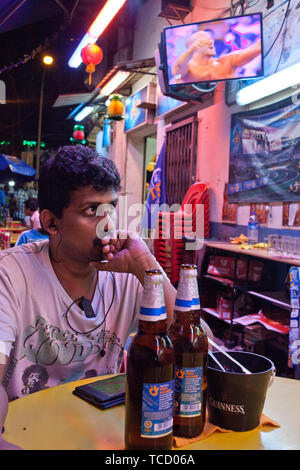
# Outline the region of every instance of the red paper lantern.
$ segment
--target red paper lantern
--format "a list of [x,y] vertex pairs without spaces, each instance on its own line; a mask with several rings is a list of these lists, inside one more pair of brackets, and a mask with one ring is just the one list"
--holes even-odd
[[76,140],[80,140],[78,141],[84,140],[84,132],[80,130],[76,130],[78,131],[73,132],[73,138]]
[[69,139],[74,143],[79,143],[84,144],[85,142],[84,126],[76,124],[73,129],[73,133],[71,138]]
[[89,73],[89,86],[91,83],[91,74],[94,73],[95,69],[95,65],[97,65],[101,62],[103,58],[103,54],[102,50],[97,44],[93,44],[89,43],[88,45],[84,47],[81,51],[81,56],[83,63],[87,66],[85,71]]

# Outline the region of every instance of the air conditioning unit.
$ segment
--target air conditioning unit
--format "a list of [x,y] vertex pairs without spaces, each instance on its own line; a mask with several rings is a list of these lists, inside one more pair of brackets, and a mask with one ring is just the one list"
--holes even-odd
[[191,1],[189,0],[162,0],[162,10],[160,14],[158,15],[161,17],[165,17],[171,19],[177,20],[181,20],[187,16],[193,9],[191,5]]

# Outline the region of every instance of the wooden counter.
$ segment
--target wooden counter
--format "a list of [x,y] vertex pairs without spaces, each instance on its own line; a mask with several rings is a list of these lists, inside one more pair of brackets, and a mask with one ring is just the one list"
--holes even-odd
[[278,254],[278,255],[268,253],[267,249],[262,249],[257,248],[245,249],[241,248],[241,245],[233,244],[228,242],[216,241],[211,241],[207,240],[205,242],[205,246],[232,252],[237,253],[243,255],[247,255],[266,259],[284,263],[296,266],[300,266],[300,259],[288,258]]

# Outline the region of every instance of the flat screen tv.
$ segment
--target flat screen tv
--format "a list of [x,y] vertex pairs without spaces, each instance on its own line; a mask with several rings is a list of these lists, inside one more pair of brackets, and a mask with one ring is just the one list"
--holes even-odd
[[224,80],[257,78],[263,76],[262,13],[251,14],[180,25],[164,28],[162,41],[164,48],[165,67],[167,76],[167,85],[174,86],[210,82],[216,82]]

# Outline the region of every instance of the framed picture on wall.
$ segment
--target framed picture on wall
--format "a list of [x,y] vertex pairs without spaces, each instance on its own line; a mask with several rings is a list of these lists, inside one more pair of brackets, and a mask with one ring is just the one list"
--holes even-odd
[[225,223],[236,224],[237,222],[237,212],[238,204],[234,203],[229,203],[228,200],[228,184],[225,184],[223,201],[222,216],[222,222]]
[[282,220],[282,224],[283,226],[294,227],[300,227],[300,203],[291,203],[285,202],[284,204],[283,202]]

